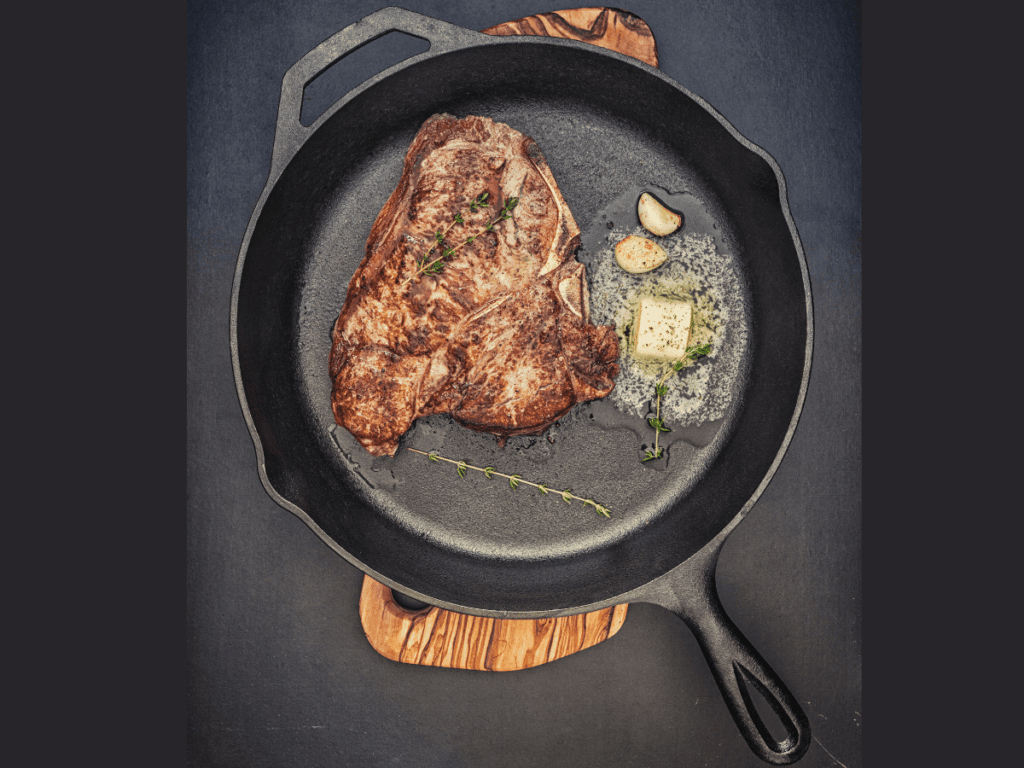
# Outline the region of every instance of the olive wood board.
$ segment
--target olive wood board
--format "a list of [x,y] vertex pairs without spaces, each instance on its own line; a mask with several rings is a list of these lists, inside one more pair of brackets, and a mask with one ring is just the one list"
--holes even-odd
[[[597,644],[614,635],[624,623],[628,606],[624,604],[589,613],[546,619],[513,620],[474,616],[431,607],[409,611],[396,602],[391,589],[368,576],[364,576],[359,608],[362,627],[372,647],[386,658],[404,663],[486,671],[511,671],[533,667],[561,658]],[[629,55],[655,67],[658,63],[656,44],[648,24],[635,15],[623,10],[600,7],[587,7],[544,13],[489,27],[483,33],[500,36],[533,35],[574,39]]]
[[634,57],[654,67],[658,66],[657,48],[650,28],[641,18],[627,11],[604,7],[587,7],[544,13],[493,26],[482,31],[487,34],[503,36],[516,35],[532,35],[564,38],[582,41]]
[[363,628],[372,647],[385,657],[395,661],[422,665],[486,671],[514,671],[544,664],[593,646],[614,635],[622,627],[628,606],[624,604],[589,613],[545,619],[515,620],[476,616],[430,607],[417,611],[405,609],[396,602],[391,589],[364,575],[360,604],[360,617]]

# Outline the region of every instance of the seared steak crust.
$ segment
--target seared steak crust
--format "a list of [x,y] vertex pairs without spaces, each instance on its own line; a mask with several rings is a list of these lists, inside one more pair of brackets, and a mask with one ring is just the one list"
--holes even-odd
[[[572,257],[580,242],[579,231],[534,140],[489,118],[434,115],[422,126],[407,152],[400,182],[372,226],[364,257],[350,283],[345,304],[334,327],[329,369],[333,383],[332,406],[337,423],[349,430],[372,455],[394,455],[399,440],[417,417],[446,412],[465,426],[500,436],[540,433],[576,403],[607,396],[618,373],[618,341],[612,327],[590,325],[584,267]],[[444,231],[460,212],[466,222],[452,227],[444,245],[453,248],[488,224],[510,197],[520,198],[512,216],[447,259],[441,274],[414,276],[437,231]],[[468,204],[484,191],[489,193],[490,206],[471,213]]]

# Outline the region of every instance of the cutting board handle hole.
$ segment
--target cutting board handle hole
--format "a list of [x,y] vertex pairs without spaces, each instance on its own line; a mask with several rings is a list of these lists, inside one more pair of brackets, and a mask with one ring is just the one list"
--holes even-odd
[[396,31],[392,31],[370,41],[342,57],[305,85],[299,121],[302,126],[308,127],[345,94],[368,79],[397,63],[428,50],[431,44],[424,39]]
[[391,593],[394,600],[399,606],[408,611],[413,612],[419,612],[431,607],[429,604],[415,599],[392,589]]

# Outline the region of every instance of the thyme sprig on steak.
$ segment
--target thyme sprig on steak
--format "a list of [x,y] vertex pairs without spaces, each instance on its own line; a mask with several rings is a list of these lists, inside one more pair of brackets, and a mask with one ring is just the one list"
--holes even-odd
[[644,462],[662,457],[663,449],[658,446],[658,439],[661,432],[667,433],[672,431],[665,426],[660,416],[660,410],[661,398],[667,394],[666,381],[672,373],[680,371],[687,360],[695,360],[708,354],[711,350],[711,344],[706,344],[687,347],[683,356],[672,364],[655,388],[656,396],[656,413],[654,417],[648,419],[648,423],[655,431],[655,438],[653,450],[647,450],[643,459]]
[[[421,274],[439,274],[444,268],[443,260],[452,256],[461,248],[474,242],[478,237],[486,232],[493,231],[495,225],[512,217],[511,213],[520,200],[515,197],[510,197],[506,201],[498,215],[491,221],[474,234],[466,238],[456,246],[447,247],[443,245],[448,234],[455,225],[465,223],[461,212],[456,213],[454,219],[443,231],[437,230],[434,237],[435,241],[422,257],[417,260],[417,271],[403,282],[403,287]],[[490,207],[488,192],[483,192],[469,204],[470,211],[475,213],[479,208]],[[430,255],[438,245],[442,247],[440,255],[431,260]]]
[[592,500],[573,494],[569,488],[562,491],[552,489],[540,483],[535,483],[524,479],[518,474],[509,475],[498,471],[490,466],[481,468],[464,461],[456,461],[440,455],[433,451],[427,452],[412,448],[408,448],[408,450],[427,456],[432,462],[442,461],[455,465],[460,478],[465,478],[466,470],[470,469],[481,472],[490,480],[496,475],[508,479],[510,487],[514,490],[521,483],[536,488],[546,495],[552,493],[560,496],[568,504],[574,499],[581,502],[586,506],[593,507],[597,513],[607,518],[611,518],[610,509]]

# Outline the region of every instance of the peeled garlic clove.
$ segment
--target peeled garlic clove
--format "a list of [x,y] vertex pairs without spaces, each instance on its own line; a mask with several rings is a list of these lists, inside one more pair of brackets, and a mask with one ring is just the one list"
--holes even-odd
[[658,236],[665,236],[671,234],[680,228],[682,221],[682,216],[667,209],[656,199],[648,193],[642,193],[638,203],[638,214],[641,222],[645,229]]
[[634,235],[630,235],[617,243],[615,247],[615,258],[618,265],[624,270],[633,274],[639,274],[651,271],[665,262],[669,256],[663,248],[647,238]]

